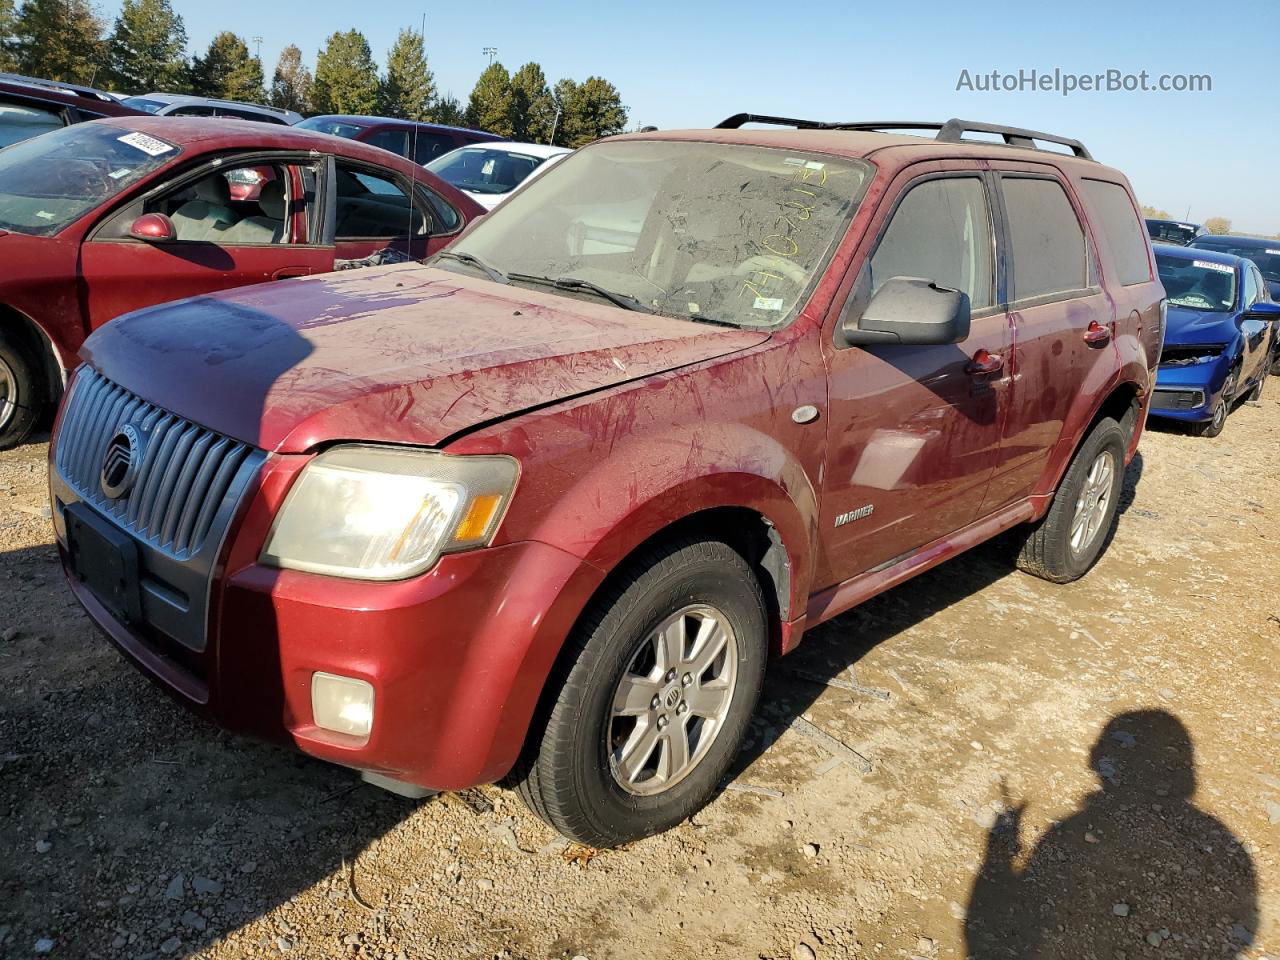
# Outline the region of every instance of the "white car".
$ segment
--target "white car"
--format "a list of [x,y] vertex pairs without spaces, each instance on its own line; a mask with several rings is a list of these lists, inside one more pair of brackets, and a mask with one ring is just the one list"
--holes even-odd
[[460,147],[426,164],[425,168],[466,193],[487,209],[493,209],[521,183],[544,172],[572,151],[568,148],[536,144],[501,141]]

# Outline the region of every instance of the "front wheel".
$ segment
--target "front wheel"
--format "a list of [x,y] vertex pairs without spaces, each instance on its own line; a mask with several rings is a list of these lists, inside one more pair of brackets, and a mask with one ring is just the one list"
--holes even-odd
[[34,427],[43,408],[41,383],[37,366],[26,352],[0,334],[0,450],[5,450],[16,446],[26,439]]
[[597,847],[614,846],[667,829],[701,809],[724,778],[739,748],[760,693],[767,656],[767,610],[759,583],[746,561],[728,545],[714,540],[688,540],[660,546],[624,571],[584,615],[554,681],[562,685],[533,730],[514,777],[517,789],[532,811],[569,839]]
[[1097,423],[1076,452],[1045,516],[1031,526],[1019,551],[1017,566],[1024,571],[1053,582],[1066,583],[1082,577],[1097,560],[1107,542],[1117,514],[1123,477],[1127,434],[1114,419],[1104,418]]
[[1239,375],[1239,368],[1234,368],[1229,374],[1217,401],[1213,408],[1211,419],[1206,421],[1194,422],[1190,425],[1191,433],[1195,436],[1207,438],[1215,438],[1223,432],[1235,394]]

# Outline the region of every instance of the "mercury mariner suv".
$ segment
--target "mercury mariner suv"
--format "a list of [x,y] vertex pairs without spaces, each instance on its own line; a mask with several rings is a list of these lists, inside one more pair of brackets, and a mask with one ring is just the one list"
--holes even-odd
[[93,333],[62,405],[51,453],[54,524],[71,587],[94,621],[133,662],[182,702],[229,729],[287,743],[403,792],[451,790],[506,778],[550,825],[584,844],[613,845],[670,827],[709,800],[738,752],[770,658],[794,650],[807,629],[1003,531],[1018,530],[1021,568],[1058,583],[1081,577],[1100,555],[1116,517],[1123,470],[1139,444],[1162,342],[1163,292],[1129,183],[1072,139],[980,123],[835,124],[738,114],[715,129],[630,134],[589,145],[519,192],[429,261],[259,285],[135,311]]

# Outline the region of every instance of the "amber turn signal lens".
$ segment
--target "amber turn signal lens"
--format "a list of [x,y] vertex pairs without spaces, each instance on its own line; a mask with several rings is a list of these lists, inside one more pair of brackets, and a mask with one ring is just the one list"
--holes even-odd
[[475,541],[483,541],[496,515],[502,504],[503,498],[500,494],[485,494],[474,497],[465,514],[459,523],[454,533],[454,540],[459,543],[469,543]]

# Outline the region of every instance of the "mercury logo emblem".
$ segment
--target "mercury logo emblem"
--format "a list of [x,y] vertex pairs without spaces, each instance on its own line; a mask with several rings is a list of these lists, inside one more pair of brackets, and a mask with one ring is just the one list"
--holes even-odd
[[103,492],[109,499],[118,499],[126,495],[133,487],[142,459],[142,439],[136,428],[130,424],[125,424],[112,438],[107,446],[100,477],[100,485]]

